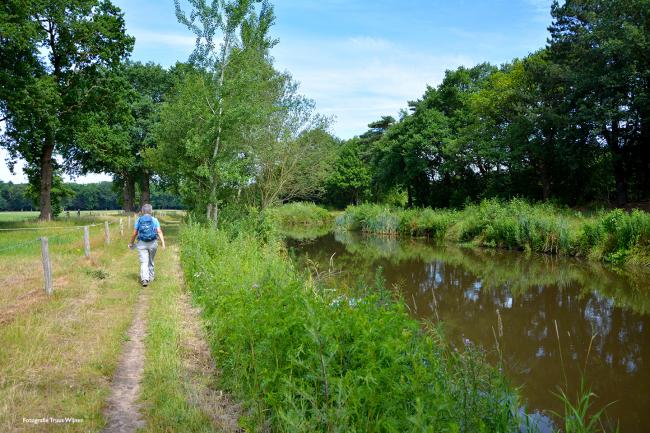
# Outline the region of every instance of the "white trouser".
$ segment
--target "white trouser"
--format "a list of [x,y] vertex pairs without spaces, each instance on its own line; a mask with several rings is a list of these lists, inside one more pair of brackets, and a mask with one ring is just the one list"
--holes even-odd
[[138,240],[136,245],[138,252],[140,263],[140,277],[141,281],[152,281],[154,278],[154,259],[157,249],[157,240],[147,242],[145,241]]

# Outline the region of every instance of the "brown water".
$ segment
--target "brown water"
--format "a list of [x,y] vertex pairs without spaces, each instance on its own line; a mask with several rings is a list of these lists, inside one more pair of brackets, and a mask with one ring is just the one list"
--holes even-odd
[[[465,338],[484,347],[493,363],[497,360],[495,333],[498,338],[507,376],[520,388],[527,412],[563,411],[560,402],[552,393],[568,382],[569,396],[574,396],[582,369],[586,371],[588,384],[597,395],[596,408],[615,401],[606,411],[612,422],[620,422],[621,432],[650,432],[650,280],[648,276],[619,274],[603,266],[572,259],[436,245],[423,241],[370,237],[344,232],[332,234],[301,234],[287,239],[290,252],[301,266],[308,266],[331,284],[352,286],[375,281],[377,269],[381,268],[386,287],[399,289],[414,316],[442,322],[452,345],[460,345]],[[501,317],[503,337],[499,337],[498,313]]]

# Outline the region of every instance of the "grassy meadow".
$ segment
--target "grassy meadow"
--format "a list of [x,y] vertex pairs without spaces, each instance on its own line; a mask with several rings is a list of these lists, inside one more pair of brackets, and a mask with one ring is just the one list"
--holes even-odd
[[[135,304],[143,289],[139,285],[137,255],[126,248],[129,234],[125,227],[124,235],[120,236],[118,215],[114,214],[103,217],[87,216],[69,221],[63,219],[45,223],[25,221],[1,222],[0,227],[17,226],[34,230],[0,232],[0,249],[21,243],[25,246],[0,252],[0,348],[0,431],[51,432],[52,424],[24,424],[22,418],[69,417],[84,420],[79,423],[57,425],[56,431],[83,433],[102,430],[106,422],[103,414],[110,391],[110,385],[133,315]],[[157,281],[148,289],[150,325],[146,341],[145,376],[142,387],[142,400],[148,432],[176,431],[209,432],[216,430],[209,408],[192,406],[205,400],[200,396],[213,387],[216,376],[192,374],[196,337],[181,311],[187,303],[174,244],[180,219],[176,215],[160,217],[170,248],[157,254]],[[39,236],[49,236],[55,293],[49,297],[44,294]],[[91,228],[91,259],[84,258],[81,231],[73,226],[80,224],[99,224]],[[111,222],[111,244],[104,244],[104,220]]]
[[[69,417],[83,419],[83,423],[62,425],[61,431],[82,432],[97,430],[103,425],[102,409],[109,390],[109,381],[115,368],[125,333],[131,321],[131,312],[139,290],[136,271],[125,247],[126,237],[120,238],[116,225],[112,225],[112,243],[104,244],[103,220],[86,218],[84,224],[102,224],[91,229],[91,259],[84,258],[81,230],[73,227],[73,222],[57,221],[46,223],[19,223],[23,227],[37,230],[0,232],[0,283],[3,289],[0,299],[0,384],[0,431],[7,431],[51,431],[51,425],[25,425],[22,418]],[[39,236],[49,236],[54,290],[51,296],[44,295]]]

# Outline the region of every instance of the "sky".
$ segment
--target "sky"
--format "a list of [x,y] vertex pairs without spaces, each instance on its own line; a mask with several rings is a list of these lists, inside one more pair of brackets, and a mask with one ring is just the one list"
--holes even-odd
[[[446,70],[487,61],[497,65],[522,57],[543,47],[548,34],[551,0],[346,0],[273,0],[276,22],[271,34],[280,41],[272,52],[276,68],[289,72],[301,85],[301,92],[315,101],[318,112],[335,118],[332,130],[340,138],[348,138],[365,132],[368,124],[384,115],[396,115],[407,106],[407,101],[419,99],[429,85],[434,86],[440,83]],[[176,20],[173,0],[112,0],[124,11],[128,33],[137,39],[131,59],[144,62],[153,61],[166,67],[187,59],[193,48],[195,39],[191,32]],[[26,182],[19,165],[16,175],[11,175],[5,163],[0,162],[0,181]],[[109,176],[93,174],[74,180],[78,182],[109,180]],[[0,158],[3,162],[7,153],[0,149]],[[187,3],[180,3],[189,11]]]

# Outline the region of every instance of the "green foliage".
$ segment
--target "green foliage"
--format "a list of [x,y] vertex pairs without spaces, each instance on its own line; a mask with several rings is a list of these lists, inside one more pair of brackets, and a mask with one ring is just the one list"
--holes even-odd
[[619,210],[604,212],[588,218],[579,213],[556,207],[550,204],[531,204],[518,198],[506,202],[492,199],[483,201],[477,205],[470,205],[457,212],[445,210],[391,208],[379,205],[366,204],[358,206],[350,206],[336,218],[336,228],[347,230],[359,230],[376,234],[422,236],[440,240],[446,239],[453,242],[470,243],[486,247],[523,250],[541,253],[589,257],[619,265],[634,264],[646,267],[650,265],[650,214],[637,210],[629,213]]
[[330,175],[326,182],[326,188],[328,192],[328,200],[339,205],[345,205],[350,203],[359,204],[360,201],[369,198],[372,178],[369,164],[363,159],[361,139],[356,138],[342,143],[338,149],[337,155],[334,166]]
[[605,418],[605,411],[609,404],[598,410],[593,409],[593,400],[597,397],[587,385],[583,374],[580,381],[580,385],[575,400],[571,399],[562,388],[554,395],[563,403],[564,413],[560,414],[554,412],[555,415],[563,421],[563,427],[562,431],[566,433],[603,433],[614,432],[618,433],[618,428],[610,430],[606,429],[603,425],[603,418]]
[[336,227],[351,230],[359,229],[365,232],[389,235],[396,235],[401,234],[418,237],[426,237],[438,240],[443,239],[454,217],[454,211],[435,211],[431,209],[403,209],[371,204],[365,204],[358,206],[349,206],[344,213],[338,216],[336,220]]
[[460,352],[449,349],[437,328],[422,329],[407,313],[401,302],[393,302],[383,289],[360,296],[349,293],[332,293],[301,277],[292,267],[281,245],[273,240],[264,243],[244,231],[233,237],[224,232],[191,225],[182,231],[182,261],[188,283],[207,320],[212,348],[222,371],[222,385],[247,403],[248,415],[242,422],[247,429],[258,432],[268,428],[279,431],[387,431],[510,432],[517,426],[517,399],[499,374],[486,363],[482,353],[469,342]]
[[[86,0],[65,1],[59,0],[46,2],[9,0],[3,4],[0,20],[2,39],[0,46],[0,110],[6,123],[0,142],[9,152],[12,163],[18,158],[25,159],[33,182],[40,190],[39,204],[42,219],[49,219],[52,215],[50,189],[58,169],[62,168],[71,173],[83,172],[96,165],[123,155],[119,150],[124,144],[124,132],[112,126],[121,124],[129,114],[125,109],[123,87],[113,71],[132,49],[134,40],[125,34],[125,24],[122,12],[108,1]],[[67,162],[59,167],[55,159],[58,154]]]
[[[67,183],[60,183],[55,183],[57,190],[53,192],[53,199],[63,190],[65,194],[60,195],[60,205],[63,210],[97,210],[120,209],[119,197],[111,182],[103,182],[87,184]],[[34,202],[34,193],[35,189],[28,184],[17,184],[0,182],[0,211],[14,211],[33,210],[37,208]],[[151,204],[157,209],[182,209],[182,204],[179,197],[154,184],[152,188]]]
[[276,223],[282,225],[309,225],[324,226],[332,223],[332,216],[327,210],[312,203],[308,202],[292,202],[279,207],[266,209],[266,211],[270,218]]

